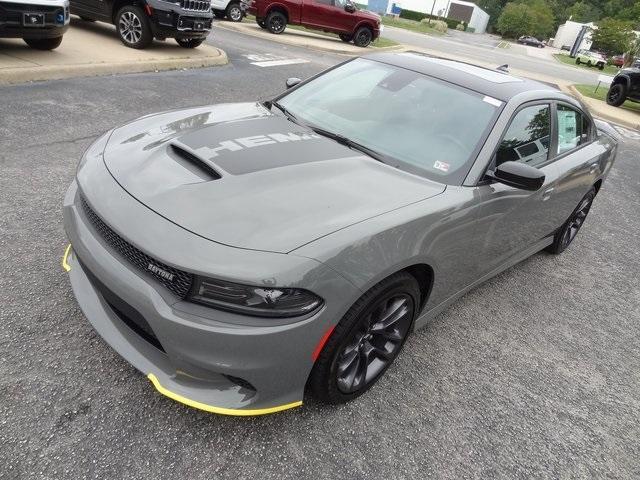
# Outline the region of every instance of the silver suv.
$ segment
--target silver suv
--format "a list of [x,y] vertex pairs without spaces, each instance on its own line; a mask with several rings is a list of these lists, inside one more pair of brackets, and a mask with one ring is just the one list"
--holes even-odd
[[43,50],[51,50],[56,48],[61,44],[63,36],[69,26],[69,0],[0,0],[0,38],[22,38],[30,47]]

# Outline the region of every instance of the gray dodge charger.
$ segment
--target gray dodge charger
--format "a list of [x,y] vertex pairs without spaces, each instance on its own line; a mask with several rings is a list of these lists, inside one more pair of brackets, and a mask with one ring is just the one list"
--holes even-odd
[[86,151],[64,201],[64,226],[71,242],[62,260],[81,310],[106,342],[145,375],[160,393],[193,407],[220,414],[255,415],[301,406],[305,390],[323,402],[336,404],[356,398],[369,389],[395,360],[408,336],[473,287],[542,249],[557,255],[567,248],[579,231],[613,163],[617,148],[617,134],[608,124],[594,120],[581,103],[555,89],[499,71],[438,58],[409,53],[377,55],[350,60],[304,82],[290,78],[287,93],[267,102],[213,105],[149,115],[107,132]]

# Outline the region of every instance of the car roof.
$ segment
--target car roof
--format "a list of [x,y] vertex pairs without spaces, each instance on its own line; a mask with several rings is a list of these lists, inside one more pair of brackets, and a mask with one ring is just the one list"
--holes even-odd
[[478,66],[472,64],[415,52],[406,52],[402,53],[382,53],[370,55],[364,58],[396,66],[410,70],[448,82],[506,102],[520,93],[539,90],[558,92],[558,89],[546,84],[513,76],[508,73]]

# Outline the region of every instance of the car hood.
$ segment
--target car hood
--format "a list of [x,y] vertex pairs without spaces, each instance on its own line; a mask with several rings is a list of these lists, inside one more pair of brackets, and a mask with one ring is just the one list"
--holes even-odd
[[145,117],[114,130],[105,146],[104,161],[115,180],[131,195],[152,210],[189,231],[216,242],[235,247],[286,253],[316,239],[353,224],[441,193],[445,186],[404,172],[376,161],[269,111],[261,105],[253,104],[230,104],[176,111]]

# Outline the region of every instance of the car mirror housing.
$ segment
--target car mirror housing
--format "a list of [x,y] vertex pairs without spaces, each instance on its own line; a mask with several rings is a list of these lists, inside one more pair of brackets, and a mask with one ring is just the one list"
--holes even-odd
[[492,172],[487,172],[487,176],[498,182],[517,188],[525,190],[534,191],[540,189],[544,183],[545,177],[544,173],[540,170],[524,163],[513,161],[509,161],[501,164]]
[[285,83],[286,84],[286,88],[289,89],[297,85],[301,82],[301,78],[291,77],[287,79]]

